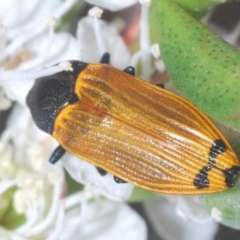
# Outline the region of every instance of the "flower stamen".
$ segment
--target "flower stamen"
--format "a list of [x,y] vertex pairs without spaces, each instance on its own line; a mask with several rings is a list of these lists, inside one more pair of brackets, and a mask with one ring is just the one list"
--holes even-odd
[[223,215],[221,211],[217,208],[215,207],[214,206],[211,210],[211,215],[214,219],[216,222],[221,222],[222,220]]
[[89,10],[88,14],[92,17],[93,25],[96,38],[98,46],[98,50],[100,51],[100,55],[102,55],[107,52],[107,50],[102,33],[100,25],[100,21],[98,20],[101,16],[103,12],[102,8],[94,7],[93,8]]
[[53,222],[58,210],[59,210],[59,205],[57,204],[58,200],[60,197],[61,193],[61,189],[60,185],[56,182],[54,183],[53,184],[53,193],[51,205],[50,209],[47,216],[46,217],[42,222],[36,225],[26,233],[26,237],[30,237],[38,234],[42,232],[49,227],[49,225]]
[[57,238],[61,235],[64,225],[64,221],[65,215],[64,206],[64,202],[60,200],[58,203],[58,207],[59,206],[57,215],[56,220],[56,224],[55,228],[52,233],[48,236],[47,240],[52,240],[59,239]]

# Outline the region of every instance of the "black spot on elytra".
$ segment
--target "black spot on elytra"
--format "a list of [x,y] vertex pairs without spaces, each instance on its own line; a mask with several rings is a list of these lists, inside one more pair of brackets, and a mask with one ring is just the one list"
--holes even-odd
[[225,182],[228,187],[232,187],[235,186],[234,177],[238,174],[240,173],[240,167],[238,166],[233,166],[232,168],[223,170],[223,173],[225,177]]
[[[209,187],[209,184],[208,173],[212,168],[216,167],[216,165],[215,158],[220,154],[224,153],[227,149],[227,148],[223,141],[219,139],[218,139],[214,141],[211,148],[210,147],[209,156],[209,160],[208,164],[201,169],[196,175],[193,182],[194,186],[199,189]],[[227,186],[232,185],[233,181],[233,175],[232,171],[228,170],[225,170],[224,173],[225,179]]]
[[215,166],[215,158],[220,154],[224,153],[227,149],[227,148],[223,141],[218,139],[219,140],[215,140],[213,143],[209,153],[209,163],[211,166]]
[[199,172],[200,173],[196,174],[194,181],[194,186],[199,189],[205,188],[209,187],[208,172],[208,171],[212,168],[208,166],[204,166]]

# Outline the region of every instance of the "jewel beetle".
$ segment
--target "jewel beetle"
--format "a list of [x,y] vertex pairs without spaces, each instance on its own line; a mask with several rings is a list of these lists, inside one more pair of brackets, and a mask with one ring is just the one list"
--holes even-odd
[[129,67],[121,71],[107,64],[109,60],[106,54],[99,64],[86,63],[79,61],[69,61],[73,71],[64,71],[37,79],[27,97],[27,102],[36,125],[42,130],[52,135],[60,144],[51,157],[50,162],[55,163],[67,151],[88,162],[94,164],[102,175],[110,171],[115,177],[115,181],[120,183],[128,182],[143,188],[158,192],[176,194],[195,194],[210,193],[225,190],[235,185],[234,179],[236,175],[240,173],[240,167],[238,159],[230,145],[222,134],[206,115],[185,99],[168,91],[161,87],[150,84],[134,76],[134,68]]

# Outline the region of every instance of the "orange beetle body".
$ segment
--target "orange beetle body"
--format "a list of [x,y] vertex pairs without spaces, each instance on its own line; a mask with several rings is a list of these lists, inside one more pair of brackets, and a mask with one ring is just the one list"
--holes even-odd
[[[240,171],[238,159],[228,142],[207,116],[202,113],[193,105],[184,99],[174,94],[105,64],[87,64],[75,61],[71,61],[74,71],[70,72],[63,71],[54,75],[38,79],[28,96],[27,102],[37,125],[43,130],[51,134],[59,143],[63,149],[85,160],[123,180],[144,188],[163,193],[180,194],[196,194],[216,192],[224,190],[234,186],[234,178]],[[72,82],[66,95],[66,100],[61,100],[61,104],[49,93],[54,91],[45,84],[60,85],[71,79]],[[45,120],[47,113],[44,106],[51,105],[49,109],[51,117]],[[61,95],[64,90],[59,90],[57,97]]]

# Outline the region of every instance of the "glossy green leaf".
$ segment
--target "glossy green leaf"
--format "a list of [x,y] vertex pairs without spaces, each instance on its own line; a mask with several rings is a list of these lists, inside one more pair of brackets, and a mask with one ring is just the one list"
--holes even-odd
[[162,0],[160,1],[153,1],[151,7],[151,22],[153,42],[158,42],[160,45],[161,53],[172,80],[177,89],[189,100],[195,104],[208,115],[227,126],[240,129],[240,55],[239,51],[222,40],[206,27],[177,5],[169,0]]

